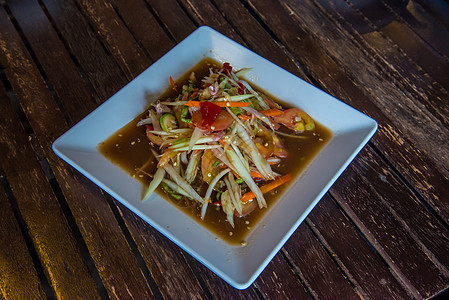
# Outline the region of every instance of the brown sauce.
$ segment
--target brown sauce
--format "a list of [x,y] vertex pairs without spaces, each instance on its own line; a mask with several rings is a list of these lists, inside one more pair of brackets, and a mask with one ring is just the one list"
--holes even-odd
[[[99,151],[112,162],[125,170],[133,177],[147,186],[151,180],[150,174],[154,174],[157,163],[150,149],[150,144],[145,134],[145,128],[136,126],[137,122],[147,116],[147,111],[143,113],[119,130],[98,146]],[[235,229],[226,221],[226,214],[210,203],[204,221],[199,218],[201,207],[196,202],[189,200],[177,200],[170,197],[161,188],[157,192],[171,202],[178,208],[196,220],[220,238],[231,244],[240,244],[263,216],[289,185],[284,185],[264,195],[267,201],[268,209],[256,209],[247,216],[234,218]],[[296,177],[301,173],[331,137],[331,131],[320,124],[316,123],[316,129],[312,132],[307,132],[302,135],[308,138],[300,139],[281,136],[290,155],[279,166],[273,167],[273,171],[283,174],[291,173]],[[195,72],[198,79],[208,75],[210,65],[217,69],[222,64],[210,59],[204,59],[177,82],[179,87],[186,83],[191,72]],[[157,99],[164,100],[169,97],[177,97],[173,90],[169,89]],[[289,107],[276,98],[270,97],[285,108]],[[255,87],[256,90],[261,90]]]

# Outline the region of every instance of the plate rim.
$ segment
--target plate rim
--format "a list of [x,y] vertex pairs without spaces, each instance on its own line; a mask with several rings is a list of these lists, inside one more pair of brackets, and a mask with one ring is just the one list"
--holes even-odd
[[295,75],[283,69],[281,69],[297,79],[307,84],[314,89],[331,97],[358,113],[366,121],[369,126],[365,127],[366,131],[364,138],[352,152],[323,188],[306,210],[296,222],[290,228],[277,243],[268,255],[262,260],[257,269],[242,280],[234,278],[230,275],[222,271],[196,251],[183,243],[158,224],[156,224],[143,213],[129,202],[107,186],[78,163],[68,156],[64,149],[61,149],[61,144],[65,137],[90,116],[101,109],[112,98],[127,87],[146,71],[155,66],[157,66],[178,49],[182,49],[186,43],[194,39],[200,38],[209,35],[209,38],[218,39],[235,47],[242,48],[261,59],[264,60],[276,68],[281,68],[251,50],[239,44],[213,29],[208,26],[200,26],[182,41],[164,55],[138,76],[127,84],[115,94],[58,138],[52,144],[52,149],[56,154],[120,202],[161,233],[187,252],[220,277],[237,289],[245,289],[251,285],[265,268],[307,216],[346,168],[371,138],[377,130],[378,126],[377,122],[368,116],[313,86],[299,78]]

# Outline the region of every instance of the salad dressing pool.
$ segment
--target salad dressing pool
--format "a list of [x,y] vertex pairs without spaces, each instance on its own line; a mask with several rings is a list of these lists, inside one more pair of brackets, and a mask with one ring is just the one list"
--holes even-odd
[[[136,124],[147,116],[149,112],[145,111],[132,121],[113,134],[98,146],[99,151],[112,162],[120,167],[146,187],[151,181],[157,166],[157,162],[151,150],[151,146],[145,132],[145,128],[137,127]],[[213,192],[204,220],[200,219],[201,207],[196,200],[188,200],[185,196],[179,200],[172,198],[162,189],[158,187],[157,193],[165,198],[178,208],[204,226],[219,238],[230,244],[239,244],[244,245],[246,237],[270,208],[292,181],[264,194],[267,204],[267,208],[256,208],[250,213],[242,217],[234,217],[234,229],[226,219],[226,215],[222,212],[220,206],[213,205],[217,194]],[[313,131],[306,131],[300,135],[305,138],[294,138],[282,135],[281,137],[289,154],[280,164],[272,167],[273,171],[282,174],[291,173],[295,179],[301,173],[331,137],[331,131],[318,123]],[[177,85],[181,86],[187,83],[192,72],[194,72],[197,78],[202,78],[209,74],[209,67],[219,68],[221,64],[213,59],[204,59],[177,81]],[[171,97],[177,97],[176,92],[170,88],[157,99],[162,100]],[[204,194],[206,187],[196,180],[192,185]],[[286,104],[272,96],[267,95],[286,109]],[[281,127],[279,130],[287,133],[288,129]],[[256,91],[262,91],[259,87],[253,86]],[[299,202],[302,196],[298,195]]]

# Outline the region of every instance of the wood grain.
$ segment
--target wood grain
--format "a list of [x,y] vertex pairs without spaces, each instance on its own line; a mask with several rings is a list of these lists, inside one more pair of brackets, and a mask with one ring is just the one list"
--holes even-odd
[[[449,269],[449,258],[447,254],[449,250],[449,230],[422,202],[406,185],[398,176],[371,148],[367,147],[360,154],[351,167],[359,174],[366,184],[370,185],[370,190],[383,200],[377,206],[385,206],[384,214],[392,214],[399,222],[403,223],[403,227],[410,232],[425,251],[430,251],[427,255],[447,273]],[[382,186],[382,189],[373,187]]]
[[[442,55],[441,55],[420,38],[415,32],[402,22],[398,21],[394,19],[390,22],[378,29],[396,44],[418,65],[432,76],[433,79],[444,86],[448,86],[449,82],[449,69],[446,58]],[[382,3],[375,1],[371,1],[369,5],[364,5],[363,1],[355,0],[351,0],[350,3],[364,15],[368,19],[372,22],[377,22],[385,16],[391,15],[391,12]],[[441,51],[446,52],[446,51],[443,47]]]
[[[0,154],[0,163],[5,171],[7,177],[21,213],[26,223],[35,247],[41,261],[45,267],[46,275],[54,290],[57,297],[67,297],[72,296],[94,298],[98,297],[96,287],[82,257],[73,235],[57,200],[28,142],[28,138],[11,104],[2,98],[0,114]],[[50,97],[42,79],[29,67],[32,62],[28,57],[20,57],[24,50],[17,41],[15,32],[4,10],[0,7],[0,26],[3,30],[0,35],[0,61],[6,68],[6,73],[19,98],[24,96],[24,88],[30,92],[30,97],[45,96]],[[7,40],[9,46],[4,45]],[[74,281],[79,283],[73,286]],[[29,110],[30,106],[24,106]]]
[[158,21],[147,7],[143,0],[114,0],[110,2],[115,6],[118,13],[125,23],[130,32],[149,54],[154,62],[174,46],[174,42],[159,25]]
[[[288,12],[278,4],[267,5],[260,2],[250,2],[256,12],[262,16],[275,13],[279,18],[266,18],[266,22],[282,41],[288,45],[288,49],[296,58],[321,85],[326,91],[372,117],[379,123],[379,128],[372,141],[383,154],[413,185],[436,211],[443,216],[444,220],[449,221],[449,207],[444,199],[449,198],[449,193],[447,189],[448,179],[440,172],[447,173],[441,167],[437,168],[434,161],[424,155],[419,147],[411,144],[404,132],[394,126],[390,120],[391,116],[373,104],[370,97],[361,90],[362,86],[356,85],[353,79],[347,76],[346,72],[334,61],[312,37],[292,20]],[[295,28],[294,32],[290,32],[289,28]]]
[[357,40],[359,47],[363,47],[372,57],[372,60],[381,68],[384,75],[389,77],[402,90],[410,94],[413,99],[418,100],[437,118],[447,127],[449,124],[449,104],[442,100],[449,96],[447,90],[433,80],[418,66],[411,61],[390,39],[380,32],[373,24],[346,2],[342,1],[324,0],[319,0],[320,7],[341,26]]
[[61,36],[66,47],[74,58],[78,65],[80,74],[82,72],[91,83],[98,95],[100,100],[104,101],[117,92],[118,88],[124,86],[128,81],[117,64],[103,45],[97,38],[97,34],[93,31],[91,26],[83,16],[73,1],[65,0],[60,1],[52,0],[43,0],[44,7],[51,19],[52,24]]
[[[307,76],[303,72],[293,60],[287,54],[284,48],[281,47],[247,10],[240,1],[218,1],[215,8],[209,1],[199,0],[190,0],[187,7],[193,18],[197,18],[200,24],[211,24],[212,27],[230,37],[236,41],[248,47],[255,52],[300,77],[303,79],[308,80]],[[234,28],[243,28],[246,30],[240,30],[236,33]]]
[[381,0],[383,5],[392,13],[395,14],[399,22],[403,22],[408,26],[437,52],[443,56],[446,60],[448,59],[449,43],[449,32],[442,27],[435,18],[427,13],[423,8],[423,7],[414,1],[409,1],[405,6],[395,2],[388,2]]
[[19,299],[31,298],[40,299],[45,299],[45,294],[43,290],[31,257],[9,203],[2,189],[0,192],[0,241],[2,245],[0,249],[0,256],[1,260],[0,269],[0,297],[4,299],[9,297]]
[[206,295],[190,267],[187,263],[181,249],[166,238],[124,206],[116,202],[125,221],[148,267],[162,295],[166,298],[197,299],[206,299]]
[[325,195],[311,213],[307,219],[307,224],[309,224],[314,232],[331,252],[333,257],[355,285],[360,289],[361,294],[365,297],[373,299],[390,298],[406,298],[408,292],[401,284],[385,263],[372,249],[363,236],[359,234],[351,221],[344,214],[340,212],[339,208],[329,195]]
[[[118,297],[134,294],[147,297],[151,295],[145,279],[142,275],[133,255],[127,243],[107,202],[102,195],[100,190],[92,183],[64,163],[52,153],[51,144],[64,130],[69,128],[58,109],[55,102],[44,88],[31,95],[30,90],[18,87],[16,91],[21,92],[23,96],[18,99],[28,108],[26,112],[41,143],[42,148],[59,183],[65,197],[77,222],[91,255],[109,294]],[[33,47],[38,51],[51,45],[58,45],[58,40],[55,35],[46,40],[34,40],[33,35],[33,30],[23,24],[24,33],[29,36]],[[87,114],[93,107],[93,103],[86,101],[69,111],[70,106],[66,107],[68,115],[73,116],[76,122],[77,117]],[[77,90],[84,87],[75,84],[66,84],[65,88],[67,92],[77,95]],[[58,68],[58,64],[49,63],[45,67],[52,70],[56,78],[63,70]],[[27,55],[22,45],[21,52],[15,57],[16,61],[27,60]],[[35,98],[40,99],[39,105],[33,105],[27,101]],[[36,127],[36,120],[43,115],[48,115]],[[41,25],[45,18],[40,18],[36,25]],[[60,132],[53,132],[52,128],[57,128]],[[27,77],[21,78],[27,83]],[[63,103],[71,99],[62,99]],[[125,283],[131,278],[130,284]],[[32,75],[37,76],[36,71]],[[17,39],[15,43],[20,43]]]
[[[378,205],[379,200],[376,195],[372,194],[351,169],[347,169],[336,183],[332,189],[332,194],[350,217],[354,220],[367,239],[382,256],[386,262],[396,274],[407,286],[414,296],[431,297],[440,290],[448,287],[447,279],[448,275],[446,271],[441,269],[430,259],[419,245],[414,240],[410,233],[390,214],[385,214],[382,207]],[[420,265],[426,265],[425,269],[416,268]]]
[[265,298],[270,299],[307,299],[312,298],[308,291],[295,273],[285,261],[281,250],[267,266],[265,269],[255,282],[255,285]]
[[157,17],[175,40],[179,42],[192,32],[196,27],[181,7],[176,0],[156,1],[158,0],[145,0],[150,5],[152,10]]
[[[9,297],[19,299],[29,298],[44,299],[46,296],[44,292],[24,238],[22,234],[12,208],[6,195],[4,190],[0,188],[0,243],[3,247],[0,247],[0,297],[5,299]],[[4,88],[0,83],[0,103],[7,103],[9,100]],[[0,177],[3,179],[4,175],[0,173]],[[1,156],[5,155],[2,151]]]
[[321,245],[308,227],[304,222],[295,232],[283,248],[286,254],[292,262],[295,271],[305,284],[314,298],[333,298],[358,299],[362,297],[361,292],[354,288],[332,260],[331,257]]
[[[440,158],[433,163],[440,165],[442,172],[449,168],[449,150],[445,136],[449,131],[433,115],[402,92],[395,84],[384,80],[376,66],[372,64],[371,58],[367,56],[351,41],[351,37],[344,30],[336,30],[335,24],[327,21],[324,15],[309,1],[302,1],[300,5],[291,6],[296,20],[314,31],[314,35],[319,38],[319,42],[329,53],[333,57],[345,66],[346,70],[371,99],[372,102],[382,110],[395,117],[388,122],[396,127],[413,143],[418,145],[421,150],[430,158]],[[286,1],[285,6],[294,4]],[[423,120],[416,123],[416,119]],[[429,140],[428,135],[434,137]]]
[[109,2],[100,0],[87,1],[83,0],[79,0],[78,3],[84,13],[94,28],[99,34],[102,39],[104,44],[115,59],[115,60],[130,81],[149,66],[151,62],[126,27]]

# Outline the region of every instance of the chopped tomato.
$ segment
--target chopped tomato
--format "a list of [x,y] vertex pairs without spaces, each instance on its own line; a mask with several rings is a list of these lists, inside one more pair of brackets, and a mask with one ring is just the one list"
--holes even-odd
[[315,126],[313,119],[306,113],[300,109],[296,108],[290,108],[292,109],[285,110],[283,114],[276,116],[272,117],[275,121],[284,125],[289,128],[297,131],[302,132],[306,130],[314,130]]
[[200,107],[201,115],[203,120],[202,122],[202,126],[207,126],[212,124],[215,120],[221,111],[222,109],[221,107],[211,102],[206,101],[204,102],[200,102]]
[[203,121],[202,114],[200,110],[198,110],[193,113],[192,118],[192,123],[197,127],[198,127],[203,130],[212,131],[220,131],[226,129],[230,126],[231,126],[234,120],[230,114],[225,110],[221,110],[221,111],[217,116],[213,123],[209,125],[203,125]]

